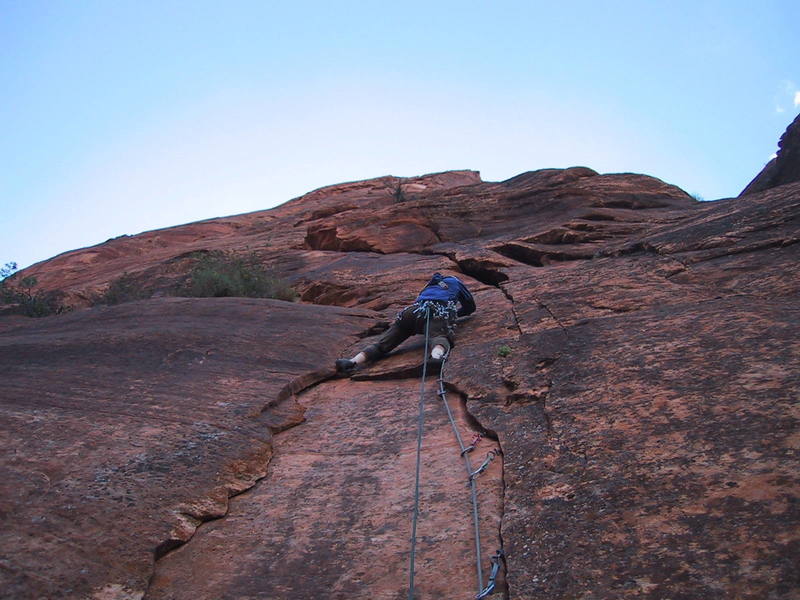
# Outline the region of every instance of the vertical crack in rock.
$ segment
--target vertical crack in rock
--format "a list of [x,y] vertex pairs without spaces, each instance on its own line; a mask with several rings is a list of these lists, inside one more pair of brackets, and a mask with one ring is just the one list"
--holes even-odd
[[[451,381],[446,381],[445,386],[447,391],[458,397],[462,411],[468,423],[473,430],[494,441],[497,445],[500,476],[500,483],[497,526],[496,534],[499,543],[497,548],[482,547],[483,569],[487,573],[486,569],[491,566],[489,561],[498,549],[504,552],[504,545],[502,531],[505,512],[505,497],[506,487],[504,449],[498,433],[481,422],[473,412],[469,410],[468,394]],[[501,570],[496,581],[496,593],[499,592],[504,600],[509,599],[508,578],[508,566],[504,555],[501,560]],[[477,482],[480,486],[480,478]]]
[[[487,285],[493,286],[501,291],[511,304],[511,312],[515,323],[520,335],[524,335],[522,329],[520,320],[516,311],[516,304],[513,296],[503,284],[509,281],[509,277],[498,267],[492,265],[487,261],[482,262],[471,258],[456,260],[450,257],[458,266],[462,272]],[[545,303],[541,302],[538,298],[534,297],[534,300],[545,310],[561,329],[564,335],[568,337],[567,329],[559,319]]]
[[506,490],[505,459],[503,459],[502,446],[498,438],[498,444],[501,449],[501,486],[500,509],[500,516],[497,533],[500,544],[500,548],[503,552],[501,559],[502,571],[502,585],[500,588],[503,600],[509,600],[511,592],[508,581],[508,565],[505,554],[505,544],[503,536],[503,521],[505,516]]
[[498,285],[498,288],[510,302],[511,313],[520,336],[524,335],[521,325],[519,317],[516,311],[516,306],[515,301],[511,293],[502,285]]
[[463,273],[487,285],[497,288],[504,295],[511,305],[511,313],[516,327],[520,335],[523,335],[521,324],[515,306],[515,302],[513,297],[503,284],[509,280],[509,277],[498,267],[493,266],[489,261],[483,262],[471,258],[456,260],[452,257],[450,257],[458,266]]
[[[259,463],[254,470],[253,477],[247,483],[229,484],[212,489],[205,497],[195,500],[182,503],[174,512],[177,522],[169,537],[158,544],[154,550],[154,566],[143,597],[147,597],[156,575],[158,563],[172,552],[188,543],[203,524],[225,518],[229,513],[232,498],[236,498],[256,488],[267,475],[269,466],[273,456],[271,440],[263,452],[259,453]],[[273,436],[304,423],[305,408],[296,401],[297,396],[331,379],[334,375],[330,368],[321,368],[301,375],[291,380],[279,391],[277,395],[263,406],[256,417],[264,423]],[[360,334],[363,337],[372,334],[377,325],[373,325]]]
[[569,337],[567,329],[560,320],[551,310],[548,305],[541,303],[539,304],[545,309],[561,328],[565,336]]
[[[407,364],[412,354],[402,352],[373,366],[372,370],[389,369],[365,380],[332,378],[313,371],[290,382],[259,416],[274,433],[268,473],[239,497],[236,508],[206,521],[217,521],[209,531],[194,521],[194,512],[185,516],[186,525],[204,531],[189,544],[181,543],[163,547],[145,597],[154,600],[218,595],[224,589],[237,589],[244,569],[262,570],[264,577],[247,574],[246,593],[261,594],[267,581],[276,598],[315,597],[346,592],[355,598],[366,589],[384,598],[382,590],[404,588],[407,575],[407,481],[399,485],[386,461],[403,464],[412,458],[415,395],[418,377]],[[463,511],[466,474],[445,411],[429,386],[424,444],[423,510],[418,578],[420,587],[435,597],[447,597],[449,586],[474,594],[475,568],[470,513]],[[470,430],[482,432],[485,438],[473,460],[476,468],[491,449],[498,455],[479,479],[483,549],[482,571],[486,582],[503,521],[503,459],[496,433],[484,427],[467,408],[467,398],[448,384],[449,391],[457,391],[455,417],[463,436],[471,436]],[[362,575],[340,572],[344,565],[358,563],[353,545],[363,554],[363,540],[372,537],[378,554],[384,555],[387,573],[372,574],[369,569]],[[237,553],[237,560],[208,557],[220,538]],[[303,583],[296,579],[298,564],[285,558],[287,552],[296,556],[312,573]],[[327,515],[343,498],[351,498],[338,516]],[[383,480],[391,487],[371,496],[372,485]],[[276,418],[294,420],[288,427],[279,427],[272,421]],[[505,579],[503,562],[496,588],[502,591]],[[349,589],[353,576],[363,580],[358,588]],[[337,548],[325,549],[331,533]],[[250,523],[250,531],[240,530],[242,521]],[[370,531],[375,521],[387,523]],[[288,493],[295,503],[280,500]],[[197,568],[202,576],[186,575]],[[414,471],[402,468],[403,478]],[[329,421],[333,410],[338,423]],[[342,536],[332,534],[344,526]],[[276,534],[281,540],[266,541]],[[236,513],[232,522],[224,518]],[[315,542],[303,551],[308,540]],[[321,519],[329,524],[320,528]]]
[[548,305],[542,302],[534,295],[533,298],[541,308],[545,309],[561,329],[565,337],[570,337],[567,329],[557,316],[552,312]]
[[468,395],[455,384],[449,381],[445,381],[445,390],[449,393],[457,396],[466,421],[472,430],[492,440],[499,441],[499,437],[496,431],[485,426],[468,408]]

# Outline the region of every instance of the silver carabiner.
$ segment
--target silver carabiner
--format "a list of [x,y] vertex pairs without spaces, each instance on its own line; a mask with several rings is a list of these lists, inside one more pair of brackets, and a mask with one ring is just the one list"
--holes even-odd
[[491,558],[492,566],[489,579],[487,585],[480,593],[475,596],[476,600],[481,600],[492,594],[495,590],[496,584],[496,580],[500,567],[500,562],[503,556],[503,551],[499,548],[495,555]]

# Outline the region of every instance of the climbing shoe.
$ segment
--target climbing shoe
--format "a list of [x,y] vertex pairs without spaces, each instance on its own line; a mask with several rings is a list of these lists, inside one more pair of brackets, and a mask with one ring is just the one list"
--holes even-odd
[[350,374],[354,372],[357,368],[357,364],[353,361],[349,359],[337,359],[335,362],[336,371],[343,374]]

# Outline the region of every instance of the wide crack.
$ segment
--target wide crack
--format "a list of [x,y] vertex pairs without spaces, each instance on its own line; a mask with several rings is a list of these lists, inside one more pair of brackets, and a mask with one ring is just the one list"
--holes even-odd
[[[254,489],[266,477],[268,468],[272,458],[271,448],[268,455],[255,471],[261,474],[254,478],[251,484],[240,489],[226,485],[224,499],[219,492],[220,488],[216,489],[216,498],[213,490],[205,497],[181,504],[184,508],[173,511],[179,523],[171,532],[171,536],[157,545],[154,550],[154,568],[144,595],[146,597],[156,571],[157,563],[175,550],[188,543],[203,524],[225,518],[229,514],[231,500]],[[304,374],[294,379],[284,386],[275,398],[266,404],[262,409],[259,417],[274,435],[302,424],[303,420],[302,415],[293,422],[283,422],[279,419],[274,422],[267,416],[271,409],[275,409],[292,398],[321,384],[334,377],[330,369],[321,369]]]
[[[157,544],[153,551],[154,559],[153,569],[142,598],[147,597],[157,572],[158,563],[174,551],[191,541],[202,525],[225,518],[229,513],[231,500],[255,489],[267,475],[269,466],[273,456],[271,443],[262,464],[258,464],[254,470],[258,475],[253,478],[251,484],[238,488],[231,485],[213,489],[205,497],[183,503],[173,512],[178,522],[170,533],[170,537]],[[261,408],[258,417],[270,431],[273,436],[302,424],[304,407],[293,401],[294,419],[281,418],[279,412],[281,407],[297,396],[331,379],[336,374],[329,368],[321,368],[301,375],[291,380],[279,391],[277,395]],[[383,323],[377,322],[355,336],[361,338],[374,335],[375,330],[383,327]],[[225,490],[224,498],[220,492],[220,488]]]
[[[461,408],[472,429],[497,443],[500,463],[500,482],[501,486],[498,528],[496,533],[499,541],[499,546],[496,550],[504,551],[504,547],[502,531],[505,512],[505,495],[506,489],[504,453],[502,443],[498,433],[482,424],[478,418],[469,410],[468,399],[468,394],[452,382],[445,382],[445,389],[459,398]],[[504,600],[509,599],[508,575],[508,566],[504,553],[501,559],[501,572],[496,581],[495,594],[499,592]],[[495,553],[489,554],[483,553],[484,560]],[[481,567],[486,569],[486,563]]]
[[[278,437],[286,434],[305,421],[306,407],[298,401],[308,394],[317,393],[321,386],[330,383],[333,376],[331,370],[319,370],[307,373],[294,379],[285,386],[276,397],[265,405],[259,417],[273,433],[273,444]],[[144,596],[162,598],[163,588],[151,595],[154,582],[159,574],[159,565],[176,550],[185,546],[205,524],[224,519],[230,515],[231,498],[258,493],[278,454],[270,452],[263,465],[264,475],[255,480],[252,485],[229,495],[212,511],[206,514],[199,514],[189,511],[176,511],[184,534],[161,543],[155,553],[156,563]],[[368,369],[363,372],[361,378],[354,378],[355,382],[371,380],[401,381],[419,377],[419,364],[397,364],[396,354],[393,367],[391,357],[373,367],[376,371],[370,375]],[[469,429],[483,433],[488,440],[496,440],[497,435],[483,426],[467,407],[467,399],[459,393],[458,405]],[[503,519],[503,491],[506,487],[503,478],[502,455],[500,451],[500,496],[494,502],[500,506],[499,515],[494,508],[485,517],[498,520],[497,535],[499,540]],[[290,425],[278,425],[270,416],[277,411],[280,420],[285,420],[285,414],[287,410],[296,416]],[[484,549],[484,563],[482,567],[487,579],[490,567],[487,559],[492,555]],[[498,579],[498,590],[505,584],[505,563],[502,564],[502,575]],[[346,384],[347,380],[334,379],[339,385]],[[455,392],[455,388],[448,383],[448,391]],[[163,578],[156,587],[164,585]],[[380,372],[383,366],[390,368]],[[186,561],[186,556],[179,560]],[[453,460],[458,460],[457,454]]]

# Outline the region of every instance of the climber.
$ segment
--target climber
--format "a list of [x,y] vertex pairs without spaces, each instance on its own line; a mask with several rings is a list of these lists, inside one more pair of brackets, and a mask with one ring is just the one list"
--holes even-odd
[[335,364],[338,372],[348,374],[353,372],[366,362],[376,360],[385,355],[413,334],[424,334],[426,325],[426,311],[429,311],[429,332],[431,347],[430,359],[434,362],[440,362],[454,343],[455,322],[457,317],[472,314],[476,308],[472,295],[463,283],[455,276],[445,276],[436,272],[417,297],[413,304],[400,311],[391,327],[382,335],[378,342],[365,348],[351,359],[338,359]]

